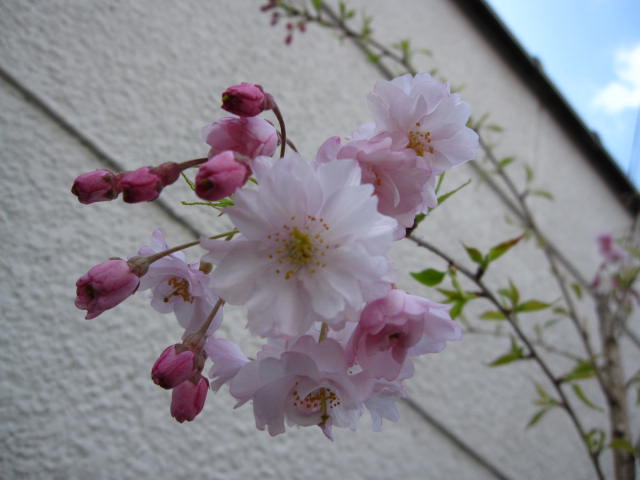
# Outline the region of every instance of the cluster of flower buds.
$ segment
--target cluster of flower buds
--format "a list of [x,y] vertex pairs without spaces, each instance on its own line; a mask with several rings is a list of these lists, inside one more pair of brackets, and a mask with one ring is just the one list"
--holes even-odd
[[[182,342],[167,348],[152,367],[152,380],[172,392],[171,414],[179,421],[192,420],[203,408],[209,383],[202,373],[208,359],[213,363],[208,375],[215,391],[225,384],[239,405],[252,402],[257,427],[274,435],[285,432],[285,425],[318,426],[331,439],[333,427],[355,428],[362,414],[368,410],[375,431],[380,430],[383,419],[398,420],[396,401],[405,394],[404,382],[413,375],[415,356],[442,351],[448,341],[461,339],[461,328],[450,318],[447,307],[396,288],[389,252],[395,241],[402,239],[416,216],[436,206],[435,184],[439,174],[474,157],[478,144],[477,134],[465,126],[470,112],[467,104],[426,73],[378,83],[368,98],[374,121],[359,127],[344,144],[338,136],[325,141],[312,161],[307,161],[296,152],[285,155],[286,137],[284,122],[273,98],[259,86],[245,83],[228,88],[222,95],[224,109],[238,116],[223,118],[203,128],[203,140],[211,147],[207,158],[178,165],[177,170],[199,165],[195,180],[196,195],[214,202],[232,195],[233,200],[220,207],[234,225],[234,230],[170,249],[160,228],[132,260],[110,260],[96,267],[78,281],[77,307],[87,309],[90,319],[121,302],[136,290],[150,290],[151,306],[160,313],[174,313],[184,332]],[[248,358],[239,346],[218,334],[224,303],[246,306],[248,331],[265,339],[256,355]],[[104,172],[85,197],[113,197],[122,181]],[[199,261],[188,264],[181,249],[199,244],[206,251]],[[273,125],[257,115],[272,110],[280,125],[280,158],[274,158],[279,136]],[[250,175],[256,181],[244,186]]]

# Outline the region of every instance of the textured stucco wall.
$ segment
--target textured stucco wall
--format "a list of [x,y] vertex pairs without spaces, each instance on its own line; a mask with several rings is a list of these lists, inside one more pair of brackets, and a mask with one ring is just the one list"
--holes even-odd
[[[131,256],[157,226],[163,226],[172,245],[194,236],[157,204],[125,205],[120,202],[82,206],[68,191],[73,178],[81,172],[110,166],[5,80],[0,80],[0,177],[2,334],[0,338],[0,466],[3,478],[171,478],[178,475],[220,479],[251,478],[495,478],[409,407],[401,405],[401,420],[374,436],[364,420],[358,433],[336,430],[336,442],[325,441],[318,429],[294,429],[275,439],[255,429],[249,406],[233,411],[233,401],[225,390],[209,396],[205,410],[194,423],[178,425],[168,414],[169,396],[148,379],[151,364],[162,349],[177,340],[180,331],[172,318],[152,312],[143,294],[90,322],[73,305],[75,280],[91,266],[111,256]],[[364,96],[379,76],[354,48],[313,27],[284,48],[282,28],[272,29],[254,1],[5,0],[0,2],[0,66],[47,102],[124,168],[201,157],[207,150],[199,138],[199,128],[223,114],[217,107],[218,94],[228,85],[242,81],[261,83],[277,97],[294,142],[309,157],[329,135],[346,135],[368,117]],[[429,47],[435,56],[419,60],[425,70],[435,67],[455,85],[465,84],[463,95],[477,114],[490,112],[493,120],[507,128],[497,148],[501,154],[514,154],[535,166],[540,186],[554,192],[557,202],[535,201],[543,228],[588,277],[597,267],[593,237],[602,230],[622,231],[630,218],[548,112],[470,26],[454,5],[443,0],[359,1],[374,16],[377,35],[386,42],[410,35],[415,45]],[[508,348],[505,339],[468,336],[437,356],[420,359],[409,389],[412,400],[512,478],[592,478],[589,463],[567,417],[552,411],[537,428],[525,432],[524,425],[534,411],[532,380],[541,376],[528,364],[493,370],[484,365]],[[484,249],[519,232],[502,221],[506,210],[489,189],[478,181],[441,207],[420,227],[419,234],[464,259],[460,240]],[[517,281],[525,297],[556,299],[541,253],[531,245],[521,245],[487,277],[493,285],[507,276]],[[416,284],[406,272],[443,264],[407,242],[394,249],[401,287],[436,299],[438,294]],[[203,233],[224,231],[224,224],[205,210],[179,205],[190,193],[178,184],[163,192],[163,204]],[[229,309],[223,333],[249,348],[257,342],[246,337],[241,309]],[[555,340],[559,346],[576,348],[571,327],[558,325]],[[447,177],[451,187],[475,175],[465,166]],[[600,415],[584,411],[589,427],[603,424]],[[638,361],[629,354],[629,368]]]

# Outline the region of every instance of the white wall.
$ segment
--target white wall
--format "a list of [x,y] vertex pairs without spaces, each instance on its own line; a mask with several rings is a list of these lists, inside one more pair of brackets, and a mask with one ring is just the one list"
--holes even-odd
[[[232,411],[233,401],[225,390],[209,396],[204,412],[191,424],[177,424],[168,414],[170,395],[149,380],[150,366],[165,346],[176,342],[181,332],[173,319],[153,312],[143,294],[89,322],[73,305],[75,280],[93,265],[110,257],[132,255],[158,225],[163,227],[171,244],[193,238],[193,232],[167,214],[167,207],[204,234],[224,231],[224,225],[207,211],[179,205],[191,196],[182,184],[166,189],[161,204],[128,205],[118,202],[81,206],[68,191],[77,174],[110,165],[5,79],[0,80],[1,197],[0,202],[2,332],[0,343],[0,467],[6,478],[165,478],[194,475],[214,479],[269,478],[496,478],[404,404],[400,421],[374,436],[365,423],[358,433],[337,430],[333,444],[324,439],[318,429],[294,429],[275,439],[255,429],[250,407]],[[310,157],[329,135],[346,135],[369,117],[364,98],[379,76],[351,44],[340,45],[331,35],[312,26],[285,48],[283,28],[270,28],[256,1],[183,1],[5,0],[0,3],[0,67],[49,104],[85,137],[90,138],[124,169],[203,156],[208,149],[199,139],[199,128],[224,114],[217,107],[221,90],[243,80],[262,84],[277,98],[295,144]],[[631,220],[559,125],[453,5],[443,0],[359,1],[375,19],[376,33],[386,42],[410,36],[415,45],[431,48],[435,56],[419,61],[425,71],[435,66],[454,84],[465,84],[463,95],[478,115],[489,111],[494,121],[506,127],[497,150],[534,164],[541,186],[555,193],[557,202],[535,201],[543,228],[588,277],[598,265],[593,239],[600,230],[620,231]],[[534,411],[532,379],[542,378],[529,364],[490,370],[484,365],[508,349],[508,340],[468,335],[440,355],[421,359],[409,387],[412,400],[512,478],[591,478],[591,466],[566,415],[553,411],[536,428],[525,432],[524,426]],[[418,233],[464,259],[460,240],[484,249],[520,231],[503,223],[504,207],[489,189],[477,181],[430,216]],[[512,277],[525,295],[551,301],[557,297],[540,252],[531,245],[521,245],[487,279],[489,283]],[[405,241],[394,250],[401,287],[437,300],[438,294],[419,286],[407,273],[443,263]],[[256,345],[244,332],[241,310],[229,311],[223,332],[245,345]],[[555,342],[561,346],[578,348],[569,325],[559,325]],[[465,166],[447,179],[451,187],[475,175]],[[603,416],[585,411],[588,426],[603,425]],[[629,370],[638,359],[629,355]]]

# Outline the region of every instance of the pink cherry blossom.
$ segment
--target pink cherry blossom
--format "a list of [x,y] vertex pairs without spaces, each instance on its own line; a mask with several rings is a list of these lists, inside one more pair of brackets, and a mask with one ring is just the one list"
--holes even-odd
[[[148,271],[140,280],[140,291],[151,290],[151,306],[156,310],[162,313],[174,312],[181,326],[186,329],[185,335],[198,330],[213,308],[217,300],[209,284],[210,277],[199,269],[200,262],[187,264],[185,254],[179,250],[157,260],[150,265]],[[140,256],[150,256],[168,249],[162,229],[156,229],[151,238],[150,245],[143,247],[138,251]],[[218,328],[222,321],[223,316],[221,308],[207,331],[211,334]]]
[[600,253],[606,262],[614,264],[622,261],[629,257],[628,252],[618,245],[616,243],[612,234],[608,233],[603,233],[598,235],[597,240]]
[[222,108],[231,113],[244,117],[253,117],[268,109],[272,108],[272,103],[270,95],[265,93],[261,85],[244,82],[230,87],[225,90],[222,95]]
[[202,411],[207,395],[209,387],[209,382],[204,376],[198,374],[176,386],[172,391],[171,414],[178,422],[191,421]]
[[250,175],[250,170],[245,163],[236,159],[236,155],[231,151],[226,151],[212,157],[199,168],[195,181],[195,192],[201,198],[211,201],[215,201],[220,200],[234,193],[237,189],[242,187]]
[[315,339],[307,335],[298,339],[291,349],[283,352],[277,357],[269,355],[252,361],[243,366],[231,381],[230,392],[238,401],[237,407],[251,400],[258,429],[263,430],[267,427],[270,435],[275,436],[285,431],[285,423],[303,426],[319,425],[327,437],[331,438],[331,426],[354,428],[362,411],[364,399],[370,395],[371,382],[361,381],[361,376],[352,376],[348,374],[343,349],[338,342],[330,338],[318,343]]
[[273,155],[277,147],[278,137],[276,130],[268,121],[258,117],[226,117],[202,128],[202,138],[211,148],[208,155],[210,158],[229,149],[250,160],[262,155],[269,156]]
[[393,242],[394,220],[377,212],[377,203],[372,186],[360,184],[361,170],[354,161],[346,160],[312,166],[295,153],[276,161],[263,156],[255,160],[253,168],[259,183],[258,189],[240,189],[235,196],[235,206],[224,209],[242,236],[231,241],[202,240],[201,245],[211,253],[203,258],[217,264],[212,276],[212,285],[220,296],[230,304],[247,305],[249,330],[261,336],[298,336],[305,333],[315,321],[322,321],[337,329],[341,329],[347,319],[356,320],[359,312],[367,301],[383,296],[388,290],[389,261],[386,255]]
[[419,73],[415,77],[409,74],[398,77],[390,81],[379,81],[368,97],[369,105],[375,121],[375,133],[385,133],[391,136],[395,148],[409,148],[437,175],[456,165],[475,158],[478,147],[478,135],[466,126],[470,113],[470,105],[461,101],[458,95],[450,93],[448,85],[444,85],[426,73]]
[[153,382],[165,389],[171,389],[198,373],[195,368],[195,355],[193,351],[181,344],[178,344],[169,346],[165,349],[153,365],[151,375]]
[[409,295],[399,289],[392,289],[387,296],[369,303],[362,312],[360,319],[347,347],[347,358],[350,364],[358,363],[365,372],[375,377],[390,380],[396,379],[400,373],[408,356],[426,353],[437,353],[445,347],[446,341],[459,340],[461,336],[461,328],[449,318],[447,307],[417,296]]
[[403,238],[405,229],[413,225],[416,214],[436,206],[435,187],[435,177],[430,170],[415,154],[413,150],[405,148],[393,150],[391,137],[383,133],[371,138],[361,138],[355,139],[340,147],[338,137],[330,138],[319,150],[317,161],[326,162],[335,159],[356,159],[362,170],[362,182],[373,185],[375,193],[378,198],[378,211],[397,220],[399,224],[399,231],[395,238]]
[[86,319],[93,319],[105,311],[118,305],[137,290],[140,281],[126,260],[113,258],[93,267],[76,282],[77,292],[75,304],[78,308],[87,310]]
[[121,191],[117,188],[117,178],[115,174],[108,170],[102,169],[86,173],[79,176],[75,180],[71,190],[73,194],[77,196],[80,202],[84,204],[90,204],[96,202],[114,200]]
[[223,385],[232,379],[237,373],[249,360],[242,352],[238,345],[226,339],[209,336],[205,342],[204,349],[207,355],[213,362],[213,366],[210,371],[209,376],[214,379],[213,388],[216,391]]

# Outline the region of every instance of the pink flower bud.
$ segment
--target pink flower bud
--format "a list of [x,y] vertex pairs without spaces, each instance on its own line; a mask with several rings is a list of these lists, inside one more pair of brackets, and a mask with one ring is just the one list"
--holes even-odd
[[158,175],[161,179],[163,187],[174,183],[180,176],[182,169],[178,163],[172,162],[166,162],[154,167],[152,167],[151,170],[154,174]]
[[136,203],[146,201],[153,201],[158,197],[163,187],[162,177],[150,167],[142,167],[134,171],[124,172],[119,179],[118,185],[123,194],[123,200],[128,203]]
[[117,188],[116,174],[108,170],[102,169],[83,174],[76,178],[72,187],[71,192],[78,197],[79,201],[84,204],[90,204],[96,202],[114,200],[121,191]]
[[264,93],[263,88],[259,85],[248,83],[243,83],[229,87],[222,95],[222,108],[231,113],[244,117],[250,117],[258,115],[263,111],[272,108],[270,95]]
[[231,151],[226,151],[213,157],[200,167],[195,180],[196,194],[201,198],[211,201],[216,201],[226,197],[232,194],[239,188],[243,186],[249,176],[250,171],[246,164],[236,159],[236,155]]
[[139,284],[139,278],[132,270],[127,262],[122,259],[110,259],[92,268],[76,282],[77,294],[75,304],[78,308],[87,310],[86,319],[92,319],[109,309],[115,307],[135,292]]
[[208,380],[202,375],[194,376],[175,387],[172,392],[171,414],[178,422],[191,421],[201,412],[205,402],[209,386]]
[[171,389],[184,382],[194,375],[198,373],[195,369],[194,352],[186,347],[182,344],[176,344],[166,348],[154,364],[152,368],[151,377],[154,382],[161,387],[167,389]]

